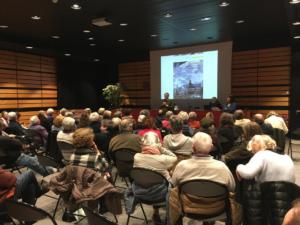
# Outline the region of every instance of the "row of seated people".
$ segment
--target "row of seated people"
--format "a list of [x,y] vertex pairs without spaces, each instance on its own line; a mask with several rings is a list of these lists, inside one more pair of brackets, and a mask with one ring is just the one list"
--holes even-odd
[[[166,162],[164,163],[158,161],[159,165],[167,165],[168,169],[175,166],[175,165],[170,166],[171,163],[176,164],[177,160],[177,157],[189,158],[194,151],[196,142],[186,136],[182,134],[184,125],[184,121],[180,115],[176,116],[171,116],[168,121],[169,122],[172,134],[165,136],[163,142],[163,149],[170,149],[162,152],[165,153],[159,155],[168,155],[158,159],[165,160],[162,158],[166,158]],[[157,130],[152,127],[141,127],[139,128],[144,128],[136,132],[137,133],[144,137],[144,139],[142,139],[137,135],[132,134],[134,123],[133,119],[129,116],[128,118],[123,119],[123,121],[117,120],[120,124],[119,125],[121,132],[121,134],[115,133],[114,137],[110,140],[109,150],[113,151],[123,147],[122,144],[124,144],[126,148],[130,148],[138,152],[142,152],[143,147],[142,147],[145,140],[145,135],[153,130],[157,135],[161,143],[162,137]],[[70,161],[75,162],[79,162],[80,166],[92,167],[83,158],[92,153],[94,154],[96,152],[90,150],[97,149],[95,145],[89,146],[90,151],[80,151],[81,147],[74,145],[76,149],[70,158]],[[63,128],[73,123],[71,130],[66,129],[60,132],[61,134],[65,133],[70,134],[68,138],[64,138],[69,140],[67,141],[72,142],[69,137],[72,136],[73,142],[76,137],[76,132],[79,133],[83,131],[81,128],[72,133],[77,128],[73,125],[75,124],[75,120],[70,117],[72,116],[67,116],[62,119]],[[92,134],[97,134],[97,130],[102,130],[101,128],[102,126],[99,120],[100,116],[95,113],[91,113],[88,117],[91,121],[86,125],[94,128]],[[143,113],[138,123],[142,123],[143,121],[147,121],[148,125],[150,120],[149,115],[144,115],[145,113]],[[232,116],[228,114],[224,114],[223,119],[224,121],[224,118],[230,121],[231,126],[233,122]],[[222,124],[222,116],[221,119],[221,127],[218,132],[220,132],[223,124],[227,130],[230,130],[228,123]],[[147,155],[152,155],[153,148],[150,146],[147,151],[148,151]],[[88,130],[83,130],[86,132],[85,135],[79,135],[82,139],[82,136],[89,136],[88,133],[92,131]],[[141,156],[141,165],[145,166],[145,162],[143,163],[144,158]],[[105,120],[109,120],[109,118],[104,118],[103,125]],[[207,128],[213,128],[213,123],[212,125]],[[57,139],[59,140],[60,136],[58,134]],[[165,170],[165,167],[159,170]],[[103,158],[99,161],[103,162]],[[152,164],[150,159],[150,162],[147,164]],[[251,129],[250,123],[246,125],[249,125]],[[78,156],[76,158],[76,151]],[[100,152],[96,154],[101,155]],[[157,161],[157,159],[151,161],[155,161],[153,162]],[[83,160],[85,163],[81,164]],[[135,156],[138,157],[139,153]],[[61,114],[60,117],[64,117]],[[138,125],[134,127],[139,127]],[[171,159],[173,153],[173,158]],[[173,162],[175,157],[175,162]],[[94,138],[94,135],[91,136]],[[93,162],[90,164],[93,165]],[[226,134],[229,132],[225,132]],[[147,145],[145,142],[145,146]],[[177,155],[176,157],[174,153]]]

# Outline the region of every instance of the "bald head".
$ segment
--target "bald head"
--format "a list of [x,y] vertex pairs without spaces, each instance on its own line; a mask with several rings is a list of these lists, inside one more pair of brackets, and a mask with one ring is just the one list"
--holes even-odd
[[197,132],[193,137],[193,141],[194,151],[195,153],[208,154],[211,150],[213,145],[212,143],[212,139],[208,134],[201,132]]
[[264,116],[261,114],[255,114],[253,117],[254,122],[255,122],[261,125],[262,124],[264,123]]

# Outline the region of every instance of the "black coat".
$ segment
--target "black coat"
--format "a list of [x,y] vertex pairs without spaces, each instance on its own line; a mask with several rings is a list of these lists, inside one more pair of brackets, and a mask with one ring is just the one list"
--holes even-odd
[[265,182],[261,184],[255,183],[250,183],[247,180],[244,184],[243,202],[244,216],[244,225],[281,225],[283,221],[284,217],[287,212],[292,206],[292,201],[299,197],[300,189],[296,184],[287,182],[278,182],[280,181],[272,182]]

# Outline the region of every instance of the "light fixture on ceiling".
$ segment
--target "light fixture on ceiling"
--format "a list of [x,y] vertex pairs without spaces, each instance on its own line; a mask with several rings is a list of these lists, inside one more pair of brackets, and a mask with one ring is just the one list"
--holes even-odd
[[126,40],[122,39],[119,39],[118,42],[124,42]]
[[211,17],[205,17],[201,18],[201,21],[203,22],[211,20]]
[[246,22],[243,20],[237,20],[236,23],[239,24]]
[[58,4],[58,0],[52,0],[52,2],[56,4],[57,2]]
[[194,28],[191,28],[188,30],[192,31],[196,31],[198,29]]
[[159,35],[155,34],[151,34],[150,37],[157,37]]
[[297,22],[293,22],[292,25],[297,26],[299,26],[300,25],[300,21],[295,21]]
[[96,44],[95,43],[91,43],[90,46],[96,46]]
[[96,58],[92,61],[97,62],[101,61],[99,60],[101,59]]
[[83,33],[90,33],[92,31],[88,30],[83,30]]
[[61,37],[57,35],[52,35],[54,36],[50,36],[54,39],[59,39]]
[[26,49],[33,49],[33,47],[31,46],[26,46]]
[[72,56],[70,55],[72,54],[68,53],[63,54],[67,57]]
[[165,18],[169,18],[173,16],[171,13],[167,13],[164,15]]
[[82,7],[78,4],[74,3],[76,4],[74,4],[70,7],[74,10],[81,10]]
[[292,37],[295,39],[300,39],[300,35],[298,35],[296,36]]
[[230,5],[230,3],[225,1],[222,2],[218,5],[221,7],[226,7]]
[[292,4],[299,4],[300,2],[300,0],[290,0],[289,3]]
[[92,24],[96,26],[103,27],[112,25],[112,24],[111,22],[106,19],[108,18],[102,17],[101,18],[97,18],[92,20]]
[[94,38],[93,37],[89,37],[88,40],[94,40]]
[[0,28],[5,29],[9,27],[6,25],[0,25]]
[[34,20],[40,20],[42,18],[39,16],[32,16],[31,19]]
[[120,26],[128,26],[128,23],[120,23]]

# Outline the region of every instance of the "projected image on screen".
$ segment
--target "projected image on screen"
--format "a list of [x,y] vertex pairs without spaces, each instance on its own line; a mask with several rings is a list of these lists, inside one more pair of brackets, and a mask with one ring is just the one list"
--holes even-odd
[[170,99],[210,99],[213,97],[218,97],[218,50],[209,51],[193,53],[161,56],[160,64],[161,72],[161,99],[163,99],[165,92],[168,92]]
[[190,61],[180,62],[174,62],[173,65],[173,69],[174,73],[173,78],[173,87],[174,99],[183,99],[198,98],[202,98],[203,94],[203,60],[198,60],[200,61],[196,61],[188,62]]

